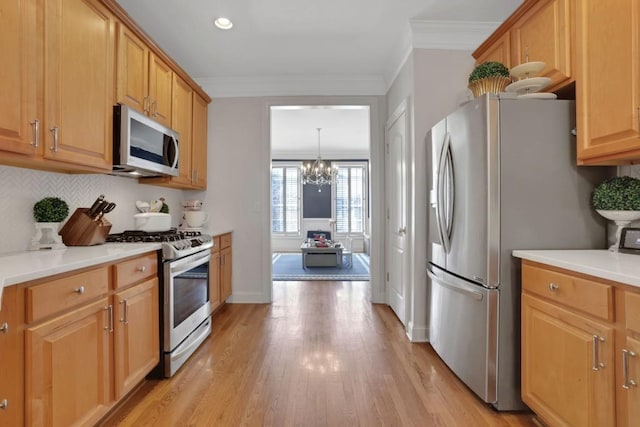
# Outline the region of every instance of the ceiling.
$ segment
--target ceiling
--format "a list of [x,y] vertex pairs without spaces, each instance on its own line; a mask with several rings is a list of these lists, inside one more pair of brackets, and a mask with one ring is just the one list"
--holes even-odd
[[[288,95],[325,93],[339,96],[349,89],[352,95],[369,94],[384,95],[411,46],[416,47],[416,32],[423,32],[422,43],[434,47],[474,50],[523,0],[188,0],[117,0],[121,5],[152,38],[214,97],[227,96],[273,94]],[[213,27],[213,18],[224,15],[235,23],[231,30],[224,31]],[[457,33],[465,33],[466,39],[462,44]]]
[[[432,48],[474,50],[523,0],[174,0],[117,0],[145,32],[213,97],[283,95],[384,95],[412,48]],[[317,127],[321,128],[322,156],[328,158],[362,158],[368,155],[369,133],[368,110],[337,108],[290,108],[272,112],[272,151],[274,158],[314,158],[317,154]],[[231,30],[223,31],[214,27],[213,21],[218,15],[230,18],[234,25]]]

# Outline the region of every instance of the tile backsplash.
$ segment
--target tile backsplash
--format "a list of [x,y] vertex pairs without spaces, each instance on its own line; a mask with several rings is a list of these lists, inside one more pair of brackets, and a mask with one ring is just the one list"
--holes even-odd
[[134,179],[98,174],[63,174],[4,166],[0,166],[0,254],[26,250],[34,231],[32,210],[34,203],[45,197],[58,197],[69,203],[70,215],[77,207],[89,207],[100,194],[105,194],[106,199],[117,204],[116,209],[106,216],[112,224],[111,233],[133,228],[133,215],[138,212],[135,207],[135,200],[152,200],[164,197],[172,214],[172,226],[178,226],[182,212],[183,191],[150,185],[140,184]]

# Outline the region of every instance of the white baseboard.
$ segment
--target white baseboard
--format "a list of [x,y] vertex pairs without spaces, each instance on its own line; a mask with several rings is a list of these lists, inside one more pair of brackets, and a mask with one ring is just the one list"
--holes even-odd
[[423,326],[417,327],[411,322],[409,322],[407,328],[407,333],[406,331],[408,337],[411,342],[428,342],[428,326]]

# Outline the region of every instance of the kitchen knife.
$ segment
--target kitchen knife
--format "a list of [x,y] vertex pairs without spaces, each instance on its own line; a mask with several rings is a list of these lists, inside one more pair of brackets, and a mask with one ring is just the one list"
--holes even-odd
[[89,217],[93,218],[97,215],[98,211],[98,209],[102,201],[104,200],[105,196],[104,194],[101,194],[94,202],[87,212],[86,212]]
[[105,200],[102,200],[98,206],[93,214],[90,214],[90,217],[95,220],[102,211],[108,206],[109,202]]
[[112,202],[110,202],[100,211],[96,220],[97,221],[101,220],[104,215],[110,212],[115,208],[116,204]]

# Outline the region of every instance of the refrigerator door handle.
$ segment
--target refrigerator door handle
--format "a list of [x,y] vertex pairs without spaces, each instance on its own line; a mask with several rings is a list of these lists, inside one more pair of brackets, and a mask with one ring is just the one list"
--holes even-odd
[[454,285],[449,283],[438,277],[432,272],[427,268],[427,274],[430,279],[435,282],[447,288],[470,297],[477,301],[483,301],[484,295],[481,291],[474,290],[469,286],[463,286],[459,284]]
[[445,171],[448,160],[450,156],[450,140],[451,136],[449,132],[447,132],[444,139],[438,164],[437,185],[437,195],[436,220],[441,242],[444,248],[446,254],[450,252],[450,224],[445,224]]
[[446,171],[448,196],[447,205],[447,216],[444,231],[450,246],[451,231],[452,231],[453,214],[455,195],[455,188],[453,164],[451,149],[450,136],[447,144],[446,159]]

